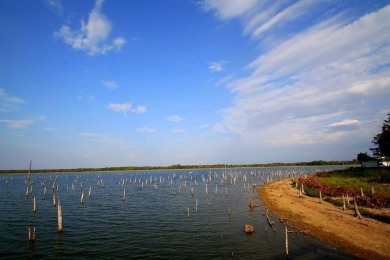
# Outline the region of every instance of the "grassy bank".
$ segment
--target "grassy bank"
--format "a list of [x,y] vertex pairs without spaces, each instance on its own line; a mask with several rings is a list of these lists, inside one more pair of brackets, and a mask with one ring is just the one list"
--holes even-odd
[[[390,207],[390,167],[384,168],[351,168],[344,170],[339,170],[317,174],[307,179],[299,179],[298,181],[304,185],[305,195],[313,197],[319,197],[319,191],[321,190],[324,200],[340,207],[343,206],[342,196],[348,195],[350,199],[354,196],[358,203],[360,212],[363,216],[379,220],[386,223],[390,223],[390,215],[388,210]],[[346,206],[353,208],[352,203],[351,206]]]

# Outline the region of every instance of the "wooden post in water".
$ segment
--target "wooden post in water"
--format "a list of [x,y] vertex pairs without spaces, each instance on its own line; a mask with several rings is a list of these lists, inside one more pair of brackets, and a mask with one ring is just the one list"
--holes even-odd
[[196,197],[196,213],[198,210],[197,211],[198,208],[198,199]]
[[88,197],[90,198],[91,196],[91,185],[88,193]]
[[286,224],[285,229],[285,243],[286,257],[289,258],[288,245],[288,228]]
[[63,231],[62,215],[62,207],[60,203],[60,201],[58,198],[58,208],[57,206],[58,213],[57,211],[58,215],[58,233],[62,233]]
[[28,229],[28,240],[31,241],[35,241],[35,226],[32,231],[29,226]]
[[84,193],[82,191],[81,195],[80,204],[83,204],[84,197]]
[[56,206],[56,202],[55,193],[53,193],[53,206],[55,207]]
[[35,214],[36,210],[36,199],[34,195],[33,202],[33,211]]

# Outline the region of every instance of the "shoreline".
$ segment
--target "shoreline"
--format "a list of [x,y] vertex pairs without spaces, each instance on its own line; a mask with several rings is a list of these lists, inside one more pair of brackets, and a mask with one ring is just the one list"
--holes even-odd
[[338,207],[324,201],[319,204],[319,199],[306,196],[299,198],[299,191],[290,185],[290,179],[284,179],[273,182],[258,187],[259,195],[265,206],[281,220],[293,226],[304,230],[308,230],[307,234],[318,239],[327,244],[354,256],[365,259],[390,259],[390,224],[383,223],[373,219],[364,218],[362,219],[355,218],[353,209],[344,211]]

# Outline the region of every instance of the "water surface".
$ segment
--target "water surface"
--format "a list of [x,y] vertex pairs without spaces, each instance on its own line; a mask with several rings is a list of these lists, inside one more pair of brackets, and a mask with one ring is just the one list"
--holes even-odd
[[[321,170],[340,168],[341,167],[296,167],[159,171],[103,172],[36,174],[29,175],[32,184],[28,185],[28,174],[0,174],[0,257],[4,259],[47,258],[60,259],[64,258],[103,259],[123,258],[134,259],[226,259],[230,258],[245,259],[278,259],[285,258],[285,246],[284,227],[274,215],[270,216],[275,222],[276,232],[268,226],[264,207],[252,185],[288,176],[309,174]],[[289,241],[290,259],[353,259],[349,255],[327,246],[313,238],[300,234],[290,234]],[[63,234],[57,232],[57,207],[53,205],[53,193],[61,201],[63,216]],[[36,238],[34,242],[28,241],[27,227],[36,228]],[[250,236],[244,232],[244,224],[253,224],[255,231]],[[252,209],[248,206],[251,199],[258,206]],[[36,213],[33,212],[33,197],[36,198]],[[84,193],[84,202],[80,203],[81,193]],[[91,197],[87,196],[91,188]],[[26,197],[27,186],[29,191]]]

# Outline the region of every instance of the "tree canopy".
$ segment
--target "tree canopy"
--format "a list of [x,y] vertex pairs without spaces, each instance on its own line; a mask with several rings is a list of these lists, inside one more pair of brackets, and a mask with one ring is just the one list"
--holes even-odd
[[372,142],[375,146],[374,148],[370,148],[374,156],[378,159],[385,160],[386,162],[390,162],[390,112],[387,119],[385,119],[382,128],[382,132],[374,136]]

